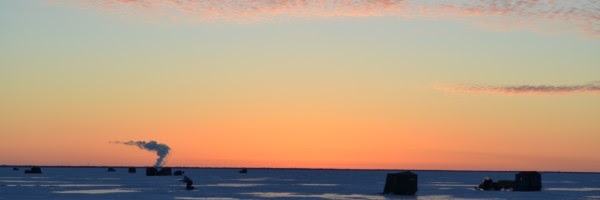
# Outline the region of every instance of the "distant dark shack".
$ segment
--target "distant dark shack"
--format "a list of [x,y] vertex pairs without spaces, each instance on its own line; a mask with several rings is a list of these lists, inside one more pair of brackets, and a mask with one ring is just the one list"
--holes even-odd
[[147,167],[146,170],[146,176],[170,176],[172,175],[172,171],[171,168],[165,167],[164,167],[159,170],[157,168],[153,167]]
[[157,176],[158,174],[158,169],[154,167],[147,167],[146,170],[146,176]]
[[384,188],[383,194],[404,195],[415,195],[417,191],[418,176],[414,173],[409,171],[404,171],[406,172],[392,173],[387,174],[386,181]]
[[25,170],[25,173],[28,174],[42,174],[42,171],[40,167],[31,167],[31,169],[27,170]]
[[128,170],[129,173],[136,173],[136,168],[134,167],[130,167]]
[[170,169],[172,168],[164,167],[160,169],[158,173],[158,176],[171,176],[172,174],[172,170]]
[[184,174],[185,172],[181,170],[178,170],[174,171],[173,175],[176,176],[180,176]]
[[110,167],[106,170],[109,172],[116,172],[116,170],[114,168]]
[[541,174],[537,172],[533,171],[529,171],[531,172],[520,172],[515,175],[515,186],[513,191],[541,191],[542,185],[541,178]]
[[487,177],[483,179],[483,180],[478,186],[476,189],[485,190],[507,190],[514,189],[515,183],[515,181],[509,180],[500,180],[496,182],[495,182],[490,178]]

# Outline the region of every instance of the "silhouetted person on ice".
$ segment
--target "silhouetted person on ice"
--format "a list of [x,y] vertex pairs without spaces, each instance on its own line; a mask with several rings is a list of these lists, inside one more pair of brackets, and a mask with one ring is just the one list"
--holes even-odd
[[180,181],[186,183],[186,190],[192,190],[195,188],[191,185],[193,185],[193,181],[189,178],[186,176],[184,176],[183,180]]

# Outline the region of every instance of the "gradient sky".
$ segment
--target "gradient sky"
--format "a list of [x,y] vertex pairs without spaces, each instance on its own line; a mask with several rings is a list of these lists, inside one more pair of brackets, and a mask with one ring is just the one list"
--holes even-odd
[[555,1],[525,1],[509,0],[497,5],[492,0],[469,1],[385,1],[365,0],[347,1],[331,0],[309,1],[292,0],[247,2],[243,1],[156,1],[146,0],[68,1],[0,1],[0,164],[79,165],[153,165],[155,154],[108,141],[155,140],[172,147],[165,164],[174,166],[241,167],[381,168],[426,169],[600,171],[600,4],[593,0]]

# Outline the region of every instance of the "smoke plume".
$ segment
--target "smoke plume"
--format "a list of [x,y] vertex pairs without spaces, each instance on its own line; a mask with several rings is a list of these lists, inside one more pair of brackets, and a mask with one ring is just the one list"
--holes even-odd
[[129,141],[125,142],[119,141],[115,141],[110,143],[129,145],[134,146],[140,147],[138,148],[146,150],[156,153],[158,157],[154,166],[155,167],[159,167],[163,165],[165,161],[164,160],[168,154],[170,150],[170,147],[165,144],[162,144],[155,141]]

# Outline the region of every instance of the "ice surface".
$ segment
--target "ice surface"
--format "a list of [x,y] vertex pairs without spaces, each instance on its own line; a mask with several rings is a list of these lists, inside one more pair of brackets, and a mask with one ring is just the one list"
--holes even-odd
[[65,193],[78,194],[99,194],[118,193],[123,193],[136,192],[140,192],[136,190],[126,189],[121,189],[117,188],[115,189],[101,189],[81,190],[73,190],[57,191],[53,191],[53,193],[60,193],[67,194]]
[[44,174],[25,174],[21,171],[13,171],[11,167],[0,167],[0,200],[25,199],[136,199],[228,200],[243,199],[401,199],[424,200],[453,199],[600,199],[600,173],[542,173],[543,183],[543,192],[478,191],[473,188],[486,176],[496,180],[513,179],[515,172],[457,172],[435,171],[415,171],[419,176],[419,190],[416,197],[403,197],[382,195],[386,174],[397,171],[324,170],[250,169],[247,174],[240,174],[237,169],[183,169],[194,182],[195,190],[188,191],[180,180],[182,176],[161,176],[149,177],[142,173],[128,174],[126,168],[117,168],[117,172],[108,173],[105,168],[61,168],[43,167]]

